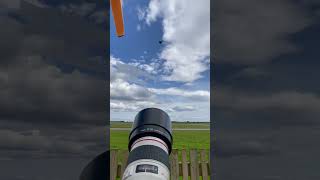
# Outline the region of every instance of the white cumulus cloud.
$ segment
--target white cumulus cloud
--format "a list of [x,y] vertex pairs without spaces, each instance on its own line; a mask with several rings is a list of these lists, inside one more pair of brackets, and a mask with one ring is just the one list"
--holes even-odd
[[166,75],[164,79],[169,81],[192,82],[202,77],[201,73],[209,69],[208,61],[210,54],[210,0],[205,0],[200,2],[196,2],[191,0],[151,0],[148,7],[145,9],[145,13],[142,13],[140,8],[138,12],[140,20],[143,18],[148,25],[157,20],[158,18],[162,20],[163,30],[163,39],[166,43],[165,46],[160,54],[160,58],[165,60],[165,67],[170,70],[170,74]]
[[158,95],[159,95],[178,96],[188,98],[194,101],[208,101],[209,103],[210,97],[210,93],[209,91],[199,90],[190,91],[173,87],[164,89],[149,88],[149,91]]
[[[177,120],[182,120],[186,119],[199,121],[208,120],[209,112],[209,106],[210,92],[205,90],[188,90],[177,87],[174,85],[164,88],[155,87],[153,83],[146,82],[144,76],[149,76],[157,72],[161,69],[158,64],[157,60],[147,63],[140,61],[136,61],[126,62],[111,55],[110,60],[111,69],[110,94],[110,98],[111,119],[131,120],[133,116],[132,113],[136,113],[145,108],[153,107],[162,109],[169,112],[171,117]],[[196,111],[200,113],[194,113]]]

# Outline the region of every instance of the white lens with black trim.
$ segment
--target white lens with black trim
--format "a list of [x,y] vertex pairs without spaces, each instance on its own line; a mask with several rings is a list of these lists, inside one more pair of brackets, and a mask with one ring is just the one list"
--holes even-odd
[[169,180],[170,178],[170,172],[167,166],[166,166],[158,161],[154,160],[146,159],[140,159],[129,164],[126,169],[123,175],[123,180]]
[[133,143],[129,156],[128,161],[128,165],[123,175],[123,180],[169,180],[170,178],[169,163],[169,159],[168,148],[163,140],[155,137],[150,136],[146,136],[138,139]]
[[139,112],[135,118],[133,123],[132,130],[129,135],[129,142],[128,147],[129,151],[129,155],[126,168],[122,177],[122,180],[170,180],[170,169],[169,156],[171,152],[173,139],[172,134],[171,121],[168,115],[163,111],[159,109],[155,108],[148,108]]

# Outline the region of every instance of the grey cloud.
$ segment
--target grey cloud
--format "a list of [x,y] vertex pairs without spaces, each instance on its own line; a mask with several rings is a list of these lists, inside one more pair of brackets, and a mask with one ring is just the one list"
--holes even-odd
[[94,3],[90,3],[84,2],[80,4],[63,4],[60,8],[62,11],[70,14],[75,14],[81,16],[86,16],[93,12],[96,7],[96,4]]
[[234,143],[232,140],[233,144],[229,144],[217,145],[217,148],[215,152],[216,154],[216,156],[228,158],[239,156],[265,156],[272,153],[273,153],[277,152],[271,148],[269,144],[269,146],[265,144],[261,143],[257,141],[253,141],[243,142]]
[[[37,122],[43,124],[54,122],[57,123],[96,123],[100,124],[105,123],[102,117],[105,113],[103,97],[105,98],[105,88],[103,79],[75,70],[67,73],[55,66],[58,62],[63,62],[63,64],[71,64],[76,67],[80,67],[87,68],[96,72],[106,71],[105,66],[98,63],[103,61],[99,58],[94,61],[90,60],[94,56],[100,55],[98,50],[98,54],[90,54],[89,48],[100,48],[102,56],[102,49],[106,46],[103,39],[102,30],[76,17],[70,17],[52,8],[39,8],[24,2],[21,6],[15,13],[27,22],[22,24],[19,20],[8,15],[1,16],[3,25],[0,31],[1,41],[1,68],[2,69],[1,76],[2,88],[0,89],[1,99],[2,119],[9,121]],[[58,19],[61,19],[61,30],[54,31],[54,27],[47,27],[49,20],[53,22],[48,24],[53,26]],[[77,32],[71,32],[70,30],[76,28]],[[73,18],[77,20],[73,23]],[[39,12],[42,16],[38,16]]]
[[214,29],[213,43],[215,54],[215,71],[211,87],[213,91],[212,106],[213,122],[211,127],[214,132],[214,136],[211,140],[212,145],[211,154],[214,158],[215,179],[237,180],[242,179],[250,180],[265,179],[304,179],[315,180],[319,178],[319,174],[317,170],[319,158],[317,151],[319,151],[319,123],[320,111],[319,96],[317,51],[313,48],[317,40],[318,22],[316,12],[319,8],[316,2],[307,1],[282,0],[278,1],[268,0],[254,1],[249,0],[241,1],[226,0],[228,1],[214,1],[212,24]]
[[14,9],[19,8],[20,4],[20,0],[3,0],[1,1],[0,2],[0,7],[4,7],[10,9]]
[[272,59],[281,55],[298,51],[299,47],[294,42],[290,41],[289,36],[301,31],[312,24],[313,20],[307,12],[307,8],[297,2],[288,0],[275,1],[261,0],[263,1],[248,0],[242,1],[228,0],[226,1],[214,1],[214,6],[220,8],[215,8],[213,16],[214,35],[213,39],[215,48],[214,48],[216,60],[214,62],[219,63],[246,64],[262,64],[270,62]]
[[[293,127],[272,128],[274,129],[259,127],[261,128],[218,128],[216,134],[216,140],[211,139],[213,141],[213,148],[211,149],[214,153],[216,168],[216,174],[215,178],[242,179],[267,179],[273,176],[278,176],[282,179],[297,179],[305,178],[315,180],[318,176],[312,169],[317,166],[317,163],[312,163],[319,160],[319,156],[316,156],[317,152],[320,148],[318,141],[319,127]],[[230,173],[231,169],[233,173]]]
[[[109,37],[106,36],[105,29],[95,24],[94,21],[87,20],[83,17],[79,16],[73,16],[67,13],[63,13],[59,9],[50,7],[44,8],[38,7],[24,1],[21,1],[21,7],[15,10],[1,15],[1,21],[2,27],[0,31],[2,41],[0,42],[2,63],[5,64],[17,61],[15,55],[28,56],[36,54],[46,57],[48,62],[55,64],[65,64],[77,68],[89,70],[99,73],[103,73],[106,71],[105,66],[104,58],[102,58],[88,61],[92,56],[105,57],[105,49],[107,49],[107,41]],[[93,54],[93,49],[95,50],[95,54]],[[55,25],[59,23],[59,27]]]
[[216,93],[215,100],[215,106],[217,114],[225,115],[234,120],[241,118],[238,122],[242,121],[247,123],[252,122],[259,123],[263,122],[270,125],[272,124],[283,125],[304,125],[319,124],[318,117],[320,117],[320,99],[318,95],[312,92],[299,92],[293,91],[273,92],[268,94],[256,92],[257,93],[243,91],[243,90],[228,88],[215,88]]
[[12,57],[16,55],[19,48],[19,41],[20,43],[22,38],[23,40],[23,34],[21,30],[22,28],[21,24],[14,20],[6,16],[0,16],[0,26],[2,27],[0,30],[0,39],[1,37],[0,46],[0,55],[1,59],[0,64],[0,68],[3,68],[14,60]]
[[[108,37],[106,23],[96,22],[95,17],[87,17],[62,11],[56,7],[31,4],[24,1],[10,1],[11,5],[5,4],[1,0],[0,5],[0,84],[0,153],[1,179],[41,180],[45,179],[56,180],[76,180],[86,163],[100,153],[108,149],[107,126],[108,122],[107,87],[106,79],[109,69],[106,65],[106,53]],[[96,11],[108,9],[106,5]],[[72,1],[79,4],[84,1]],[[94,1],[99,7],[101,3]],[[61,1],[62,4],[71,2]],[[18,171],[20,176],[15,176]],[[12,6],[8,10],[6,6]]]
[[96,23],[101,24],[108,23],[106,22],[107,20],[107,14],[106,16],[107,12],[104,10],[100,11],[98,11],[90,15],[90,18],[94,19]]
[[72,16],[66,12],[62,13],[60,9],[44,6],[38,7],[21,0],[19,7],[1,13],[0,46],[1,57],[0,68],[0,116],[1,126],[0,149],[0,159],[10,158],[14,161],[21,158],[28,159],[67,158],[90,158],[107,149],[106,127],[108,111],[105,100],[107,99],[105,75],[107,71],[104,60],[106,45],[106,31],[89,19],[76,15]]
[[278,133],[275,129],[270,131],[264,128],[259,129],[259,131],[254,129],[246,128],[247,131],[245,132],[235,129],[227,129],[221,128],[216,130],[217,139],[211,139],[211,141],[215,155],[214,156],[218,158],[225,158],[246,157],[267,156],[271,156],[277,154],[282,153],[280,149],[279,145],[274,143],[276,140]]
[[25,158],[29,159],[32,158],[36,159],[43,158],[60,158],[67,157],[69,158],[74,157],[78,157],[82,158],[87,157],[94,156],[97,151],[103,151],[102,147],[96,144],[98,140],[90,141],[81,141],[81,139],[73,140],[66,140],[57,135],[55,136],[51,135],[47,136],[41,134],[37,135],[27,135],[22,132],[7,130],[0,130],[0,158]]
[[97,79],[91,76],[83,74],[77,71],[67,74],[62,72],[57,67],[44,63],[42,58],[36,57],[30,57],[28,61],[22,62],[14,66],[10,66],[8,77],[9,77],[9,83],[7,87],[1,90],[1,94],[6,94],[6,96],[2,96],[0,104],[2,111],[2,118],[6,118],[12,120],[24,121],[42,123],[49,123],[53,122],[58,123],[78,123],[105,124],[104,118],[100,118],[105,114],[104,103],[106,102],[102,99],[105,97],[105,85],[103,79]]
[[174,111],[179,111],[177,112],[186,111],[195,111],[196,109],[192,106],[176,106],[171,109]]

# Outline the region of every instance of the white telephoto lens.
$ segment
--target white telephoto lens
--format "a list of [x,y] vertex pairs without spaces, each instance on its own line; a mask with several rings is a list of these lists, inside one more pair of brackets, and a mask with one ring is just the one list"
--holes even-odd
[[[158,138],[150,136],[146,136],[136,140],[133,144],[130,152],[134,153],[135,159],[130,162],[126,168],[123,176],[122,180],[170,180],[170,173],[167,160],[169,156],[168,152],[168,148],[165,143],[165,142]],[[146,148],[151,148],[152,150],[146,151]],[[148,156],[151,158],[146,159],[144,158]],[[162,153],[162,155],[158,155]],[[129,160],[130,161],[130,157]]]
[[127,162],[127,166],[122,177],[122,180],[170,180],[170,163],[169,156],[171,152],[173,143],[172,130],[172,126],[170,118],[167,113],[166,113],[160,109],[154,108],[147,108],[140,111],[136,116],[133,123],[131,131],[129,135],[129,142],[128,144],[129,154]]
[[167,166],[156,160],[145,159],[141,159],[133,162],[128,165],[123,175],[123,176],[122,180],[169,180],[170,178],[170,172]]

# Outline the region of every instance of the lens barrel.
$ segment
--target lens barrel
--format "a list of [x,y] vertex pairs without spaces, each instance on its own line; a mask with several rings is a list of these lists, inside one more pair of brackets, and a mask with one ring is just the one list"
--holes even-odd
[[158,137],[159,138],[163,140],[167,145],[169,149],[169,155],[173,147],[172,146],[173,139],[172,136],[172,130],[170,117],[163,110],[155,108],[148,108],[139,112],[135,118],[132,128],[132,130],[129,136],[129,142],[128,147],[130,152],[131,148],[131,147],[134,141],[141,137],[148,136]]
[[148,108],[139,112],[135,118],[129,138],[129,142],[128,147],[130,153],[128,158],[127,167],[125,171],[123,176],[123,180],[142,180],[146,179],[151,180],[170,180],[170,171],[169,156],[171,152],[173,143],[171,121],[168,115],[163,111],[159,109],[155,108]]

